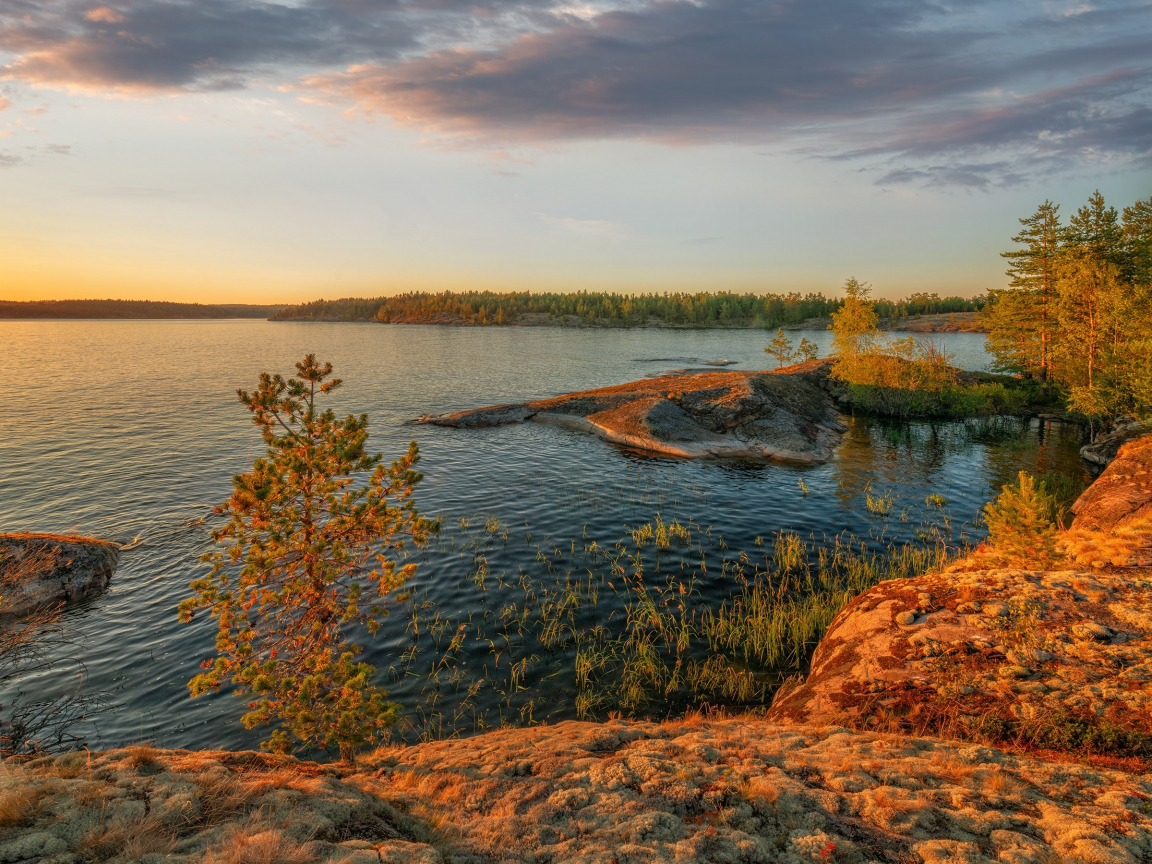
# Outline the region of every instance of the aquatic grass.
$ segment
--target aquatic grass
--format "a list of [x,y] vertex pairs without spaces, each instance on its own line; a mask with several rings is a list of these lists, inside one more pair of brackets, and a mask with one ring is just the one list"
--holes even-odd
[[894,506],[894,497],[891,492],[886,492],[882,495],[874,495],[869,487],[866,491],[865,505],[868,512],[874,515],[886,516],[890,514]]
[[524,547],[535,560],[510,573],[492,565],[505,529],[478,518],[470,521],[469,534],[437,540],[455,553],[472,557],[471,574],[460,581],[462,606],[457,614],[432,602],[429,588],[407,597],[408,643],[390,674],[393,680],[422,681],[396,732],[403,739],[426,740],[504,726],[567,718],[598,719],[611,714],[662,719],[705,706],[753,707],[766,705],[780,682],[802,671],[824,632],[847,602],[883,579],[898,578],[938,566],[960,551],[945,514],[937,512],[922,523],[922,541],[900,544],[884,541],[885,525],[876,525],[866,539],[847,535],[803,537],[788,530],[754,540],[746,550],[732,550],[715,527],[657,514],[637,527],[625,527],[619,540],[610,543],[592,538],[586,525],[578,538],[565,541],[523,535]]

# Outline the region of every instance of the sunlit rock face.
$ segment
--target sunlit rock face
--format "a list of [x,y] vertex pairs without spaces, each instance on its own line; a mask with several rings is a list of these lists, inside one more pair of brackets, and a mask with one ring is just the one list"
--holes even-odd
[[0,600],[0,617],[19,617],[39,608],[81,599],[106,587],[119,563],[120,547],[114,543],[86,537],[33,533],[0,534],[0,580],[3,584]]
[[1061,761],[1047,761],[978,745],[826,728],[784,728],[753,717],[693,717],[665,723],[614,721],[515,728],[363,754],[353,764],[325,765],[251,752],[158,750],[142,745],[100,753],[77,752],[7,765],[2,784],[8,810],[0,832],[0,861],[60,863],[110,860],[173,864],[469,864],[549,862],[553,864],[795,864],[895,862],[1067,862],[1073,864],[1145,861],[1152,846],[1151,783],[1149,776]]
[[1056,564],[1004,566],[994,549],[984,548],[938,572],[884,582],[853,600],[833,621],[812,658],[808,679],[780,688],[767,715],[771,721],[794,724],[838,723],[857,728],[982,740],[1017,740],[1052,749],[1147,758],[1152,734],[1152,498],[1148,472],[1152,437],[1128,444],[1110,468],[1075,502],[1076,525],[1056,542],[1061,555]]
[[1106,469],[1073,505],[1075,527],[1101,530],[1115,528],[1152,515],[1152,433],[1120,445],[1115,456]]
[[612,442],[647,451],[685,458],[762,457],[815,464],[830,459],[846,428],[840,420],[833,401],[824,388],[832,361],[816,360],[772,372],[712,372],[690,375],[671,375],[521,404],[500,405],[420,418],[420,422],[459,428],[473,428],[531,421],[554,424],[585,431]]

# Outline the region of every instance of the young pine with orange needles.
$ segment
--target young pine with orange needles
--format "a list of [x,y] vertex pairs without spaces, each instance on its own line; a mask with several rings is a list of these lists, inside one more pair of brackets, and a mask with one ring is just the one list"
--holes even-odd
[[[370,681],[374,668],[356,659],[362,649],[346,642],[345,629],[358,623],[374,634],[387,614],[388,595],[414,575],[416,564],[399,562],[408,543],[423,546],[440,525],[418,514],[411,496],[423,476],[414,469],[420,457],[414,441],[403,457],[386,467],[380,454],[367,453],[368,416],[340,418],[316,404],[340,386],[330,364],[320,364],[311,353],[296,365],[296,379],[263,373],[256,391],[238,393],[260,430],[267,450],[249,472],[233,477],[234,494],[215,511],[232,517],[225,527],[212,533],[216,541],[229,544],[226,551],[204,555],[212,574],[191,584],[195,595],[181,603],[180,618],[189,622],[197,610],[207,610],[218,619],[217,658],[188,684],[194,697],[227,685],[254,698],[242,720],[247,727],[276,726],[262,748],[289,753],[297,742],[337,748],[346,762],[359,746],[375,742],[396,721],[399,709]],[[366,474],[367,483],[355,485],[354,476]]]

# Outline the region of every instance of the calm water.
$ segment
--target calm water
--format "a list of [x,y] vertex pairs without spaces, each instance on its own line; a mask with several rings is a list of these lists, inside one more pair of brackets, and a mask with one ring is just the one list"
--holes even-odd
[[[415,437],[423,453],[419,507],[444,516],[444,536],[423,557],[411,602],[398,608],[366,653],[394,698],[406,708],[405,735],[440,734],[504,722],[574,716],[572,673],[564,658],[518,655],[515,639],[495,644],[491,627],[474,626],[461,650],[445,659],[441,650],[462,622],[508,618],[532,579],[580,578],[596,565],[567,552],[592,540],[608,549],[632,528],[656,518],[691,520],[717,559],[759,550],[755,540],[783,530],[824,536],[847,530],[875,545],[912,538],[923,524],[925,495],[944,494],[954,537],[979,535],[971,523],[984,501],[1020,469],[1082,473],[1073,429],[1031,427],[1010,440],[980,438],[959,424],[885,424],[857,419],[832,463],[809,468],[761,462],[702,463],[646,457],[570,431],[532,424],[485,430],[456,430],[406,424],[421,414],[545,397],[726,358],[742,369],[764,368],[766,335],[760,332],[401,327],[249,321],[198,322],[0,322],[0,355],[8,382],[5,411],[0,416],[0,531],[74,532],[138,545],[125,553],[109,592],[66,613],[72,647],[56,653],[54,669],[0,694],[0,701],[55,698],[80,691],[107,693],[117,707],[87,728],[93,747],[149,738],[164,747],[252,747],[261,737],[240,725],[241,702],[228,693],[190,700],[185,685],[212,650],[213,622],[178,623],[174,612],[210,543],[211,506],[229,496],[231,475],[245,469],[263,448],[234,392],[266,370],[286,372],[307,351],[331,361],[347,384],[332,398],[335,409],[371,415],[373,448],[393,459]],[[981,334],[949,334],[941,339],[965,369],[987,368]],[[892,494],[896,505],[888,519],[870,517],[861,502],[868,491]],[[732,590],[715,567],[701,578],[701,596],[719,600]],[[829,333],[803,333],[826,349]]]

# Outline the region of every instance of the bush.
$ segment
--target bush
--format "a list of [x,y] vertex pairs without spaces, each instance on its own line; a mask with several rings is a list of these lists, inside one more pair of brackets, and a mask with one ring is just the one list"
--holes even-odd
[[853,406],[865,412],[880,416],[901,419],[957,419],[976,416],[985,417],[1026,413],[1029,407],[1029,400],[1023,391],[997,383],[985,383],[969,385],[953,384],[937,389],[912,389],[896,386],[849,383],[848,388]]

